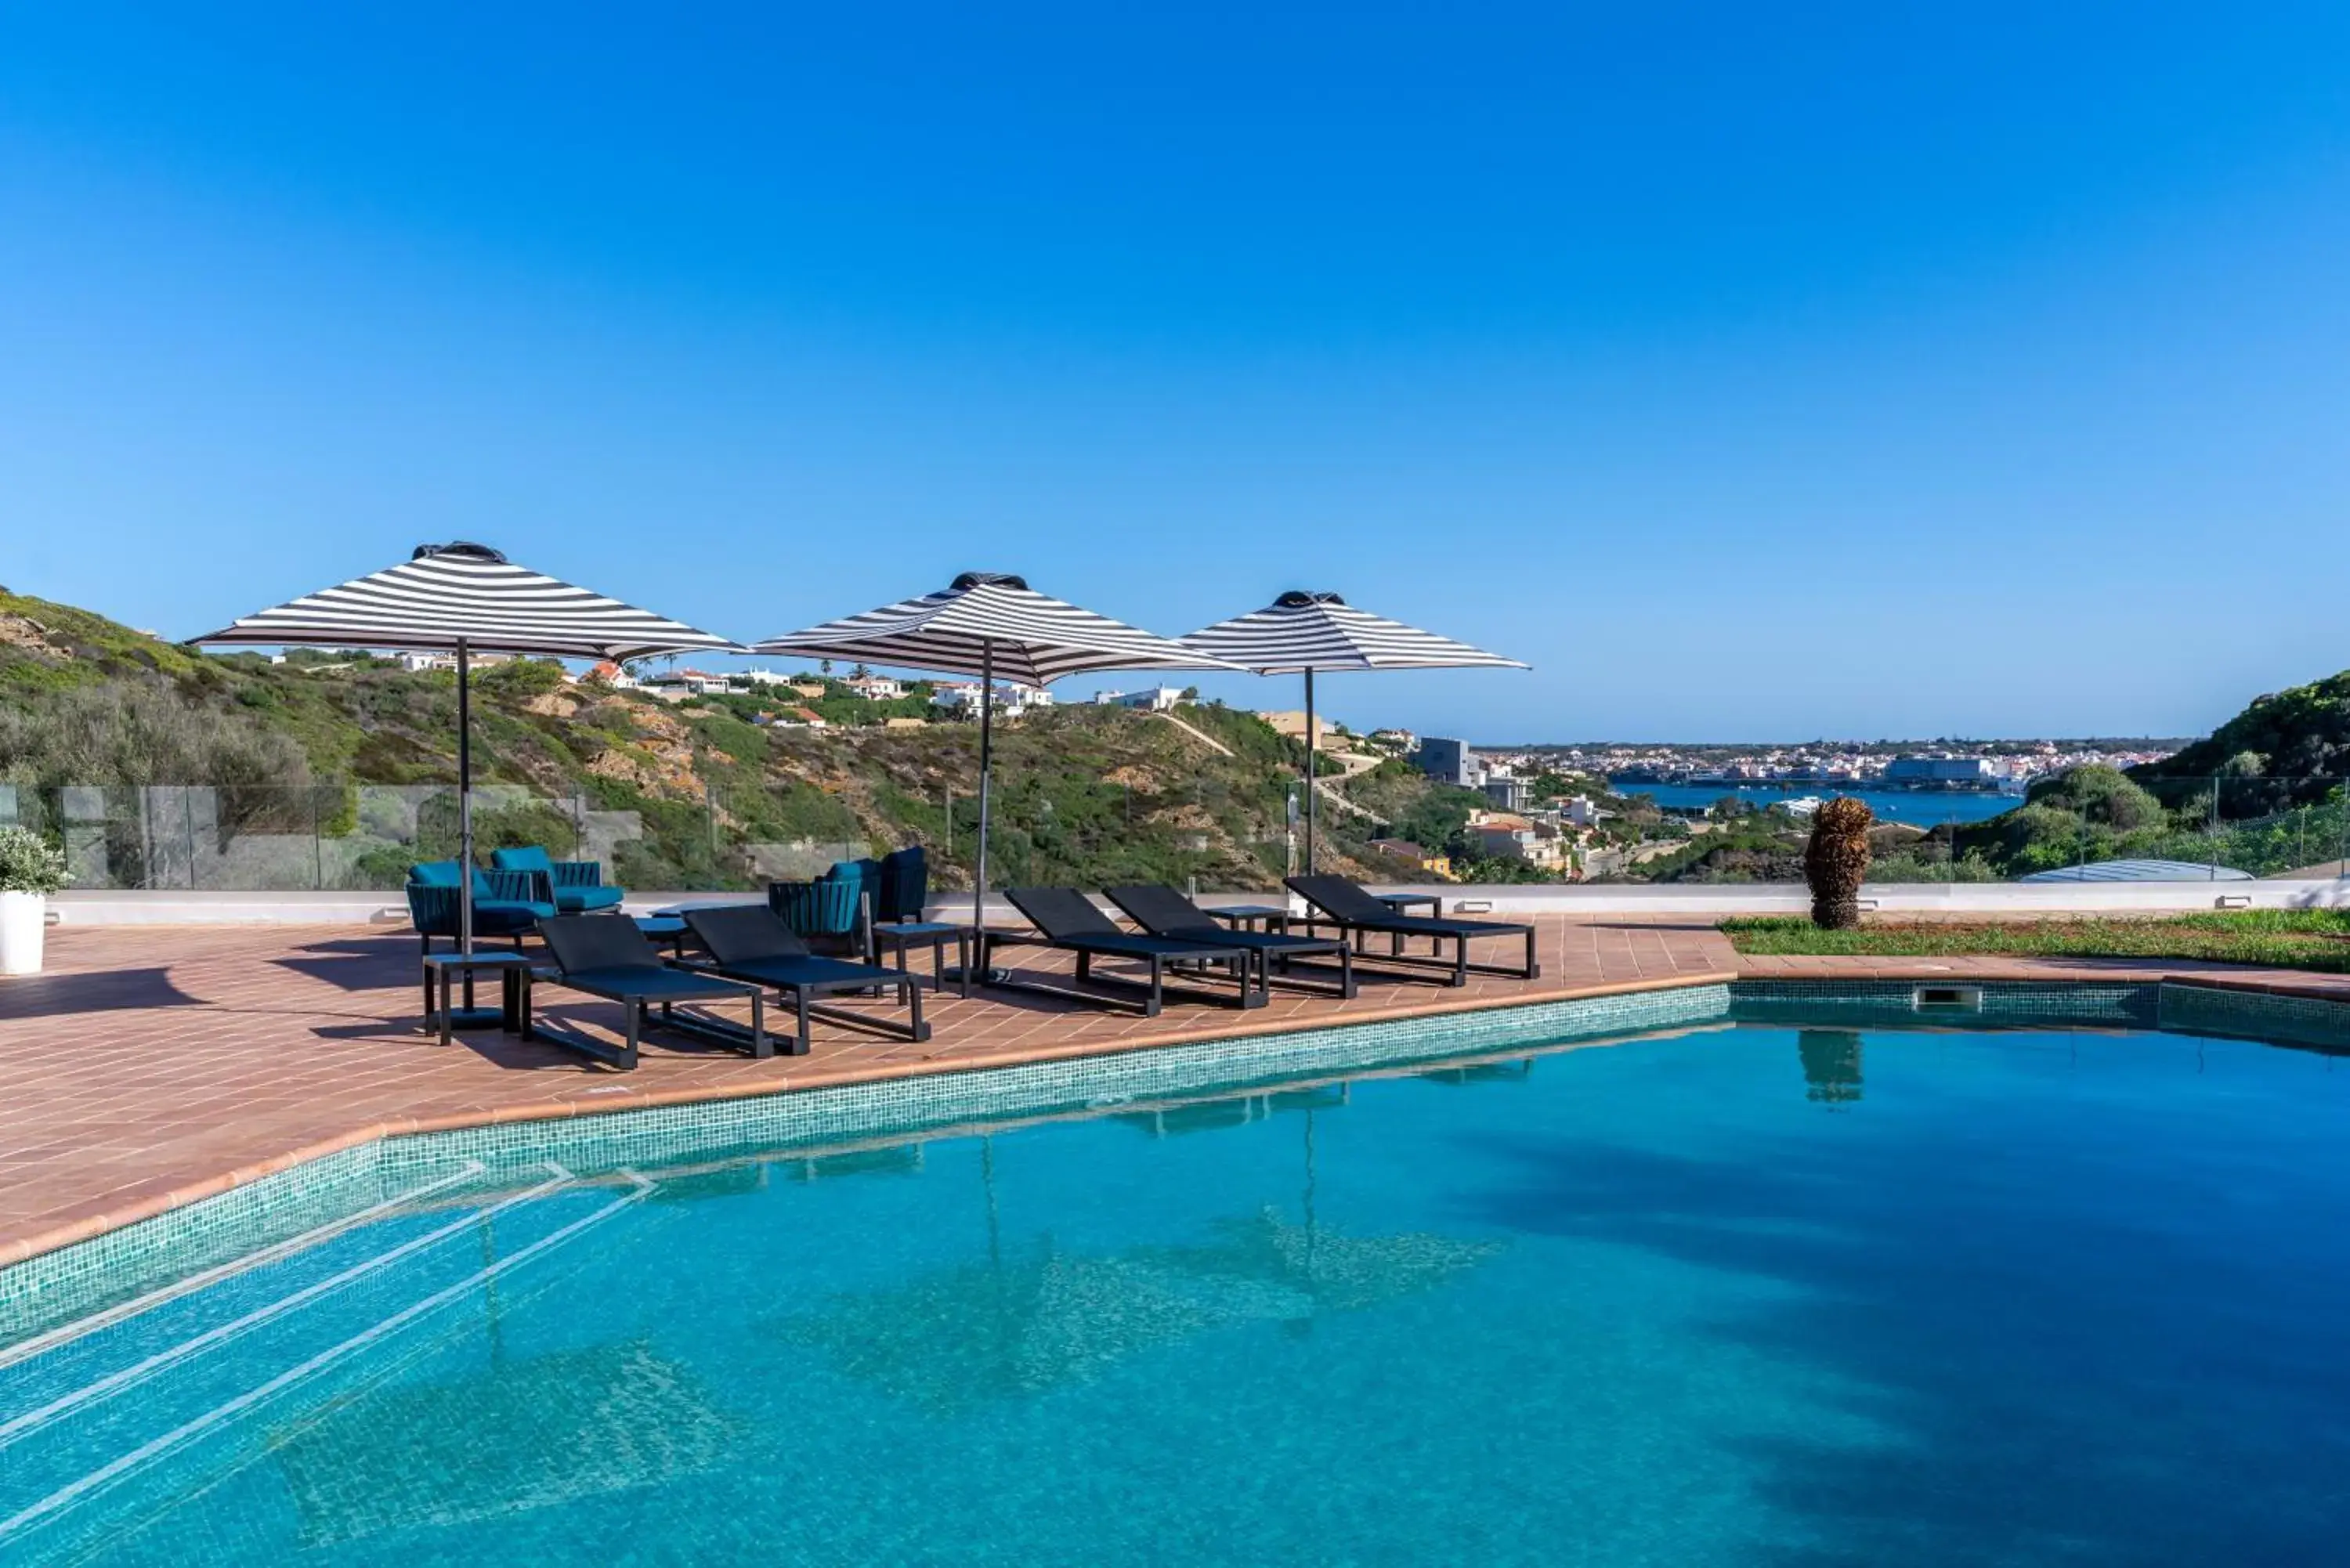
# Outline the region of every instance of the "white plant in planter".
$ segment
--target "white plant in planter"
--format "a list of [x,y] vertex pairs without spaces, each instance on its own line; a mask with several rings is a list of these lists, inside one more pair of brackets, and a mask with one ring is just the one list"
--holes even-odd
[[64,887],[69,879],[63,852],[37,834],[19,826],[0,826],[0,975],[36,974],[42,967],[47,896]]

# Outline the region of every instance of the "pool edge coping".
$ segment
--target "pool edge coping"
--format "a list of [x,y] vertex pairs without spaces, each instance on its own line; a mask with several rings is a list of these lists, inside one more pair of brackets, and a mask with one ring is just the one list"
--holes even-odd
[[1078,1044],[1027,1046],[979,1060],[940,1056],[851,1069],[808,1083],[788,1077],[755,1084],[671,1088],[628,1094],[592,1104],[570,1099],[486,1107],[427,1117],[397,1117],[350,1128],[113,1209],[62,1223],[0,1245],[0,1270],[10,1269],[317,1161],[388,1139],[511,1125],[624,1115],[681,1106],[714,1104],[941,1075],[969,1074],[1241,1039],[1263,1038],[1355,1026],[1437,1019],[1567,1002],[1733,983],[1745,977],[1726,970],[1568,987],[1536,996],[1512,995],[1369,1009],[1342,1017],[1243,1022],[1205,1034],[1160,1033]]

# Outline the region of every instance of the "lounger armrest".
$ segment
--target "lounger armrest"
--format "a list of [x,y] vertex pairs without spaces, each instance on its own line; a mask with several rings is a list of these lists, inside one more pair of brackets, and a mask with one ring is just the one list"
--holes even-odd
[[579,862],[553,862],[551,872],[555,887],[568,888],[602,887],[601,863],[594,861]]

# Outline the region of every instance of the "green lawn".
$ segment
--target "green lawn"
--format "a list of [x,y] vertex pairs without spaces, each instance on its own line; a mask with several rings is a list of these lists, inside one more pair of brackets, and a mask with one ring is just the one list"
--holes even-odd
[[1721,927],[1738,951],[1759,955],[1835,954],[1916,957],[1991,954],[2062,958],[2193,959],[2350,973],[2350,910],[2262,910],[2130,919],[2070,919],[2002,923],[1873,923],[1850,931],[1821,930],[1802,918],[1747,918],[1724,920]]

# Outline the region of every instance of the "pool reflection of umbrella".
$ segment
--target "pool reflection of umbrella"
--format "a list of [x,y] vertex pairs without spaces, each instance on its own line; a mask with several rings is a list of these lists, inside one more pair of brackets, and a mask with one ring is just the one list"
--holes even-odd
[[328,1417],[272,1435],[271,1454],[297,1511],[305,1546],[326,1546],[394,1531],[484,1520],[738,1464],[749,1423],[716,1407],[690,1370],[656,1354],[649,1345],[634,1342],[496,1363],[473,1376],[429,1383],[388,1385],[331,1407]]
[[1215,1239],[1202,1244],[1137,1248],[1105,1256],[1067,1255],[1044,1241],[1028,1256],[1006,1257],[995,1200],[992,1139],[982,1141],[982,1179],[987,1202],[987,1260],[935,1272],[905,1284],[837,1299],[789,1326],[793,1336],[827,1349],[842,1372],[943,1414],[1089,1380],[1127,1357],[1219,1327],[1258,1322],[1306,1324],[1321,1314],[1362,1309],[1431,1286],[1488,1257],[1499,1245],[1418,1233],[1364,1238],[1329,1232],[1314,1220],[1311,1116],[1308,1112],[1306,1221],[1292,1223],[1273,1209],[1215,1225]]
[[1309,1318],[1327,1312],[1360,1310],[1424,1290],[1480,1262],[1499,1250],[1499,1242],[1464,1241],[1420,1231],[1356,1237],[1309,1221],[1292,1222],[1269,1205],[1253,1217],[1219,1223],[1220,1241],[1201,1247],[1170,1249],[1154,1255],[1162,1264],[1226,1282],[1253,1281],[1302,1299],[1305,1310],[1283,1312],[1284,1318]]

